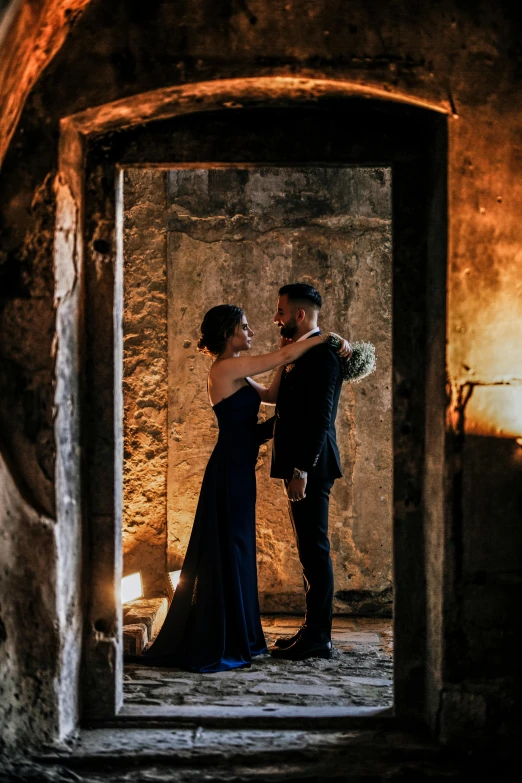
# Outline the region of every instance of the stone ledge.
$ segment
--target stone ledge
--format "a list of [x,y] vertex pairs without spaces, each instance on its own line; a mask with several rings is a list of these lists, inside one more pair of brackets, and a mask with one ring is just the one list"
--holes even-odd
[[124,617],[123,621],[124,627],[124,633],[127,626],[138,624],[142,624],[146,625],[148,641],[152,641],[155,637],[164,623],[169,606],[167,597],[161,597],[150,599],[138,599],[123,606],[123,611]]
[[391,780],[439,781],[508,780],[515,757],[508,761],[490,753],[470,755],[464,751],[437,746],[424,731],[413,732],[402,730],[377,731],[373,729],[351,731],[225,730],[198,729],[99,729],[83,730],[75,747],[65,752],[44,753],[32,760],[33,776],[2,778],[2,782],[76,780],[80,783],[96,783],[109,779],[114,783],[141,783],[146,779],[158,783],[216,781],[227,783],[284,783],[288,781],[350,781],[354,783],[384,783]]
[[146,625],[142,623],[124,625],[123,634],[123,643],[124,655],[139,655],[142,653],[148,642],[148,634]]
[[346,614],[354,616],[391,618],[393,615],[393,591],[390,586],[381,591],[367,590],[342,590],[335,593],[334,598],[334,612],[340,606]]
[[323,731],[390,730],[395,723],[392,709],[375,707],[301,707],[289,706],[229,708],[221,706],[191,705],[186,706],[126,704],[114,718],[97,722],[96,727],[107,729],[178,729],[189,727],[200,727],[210,730],[258,730]]

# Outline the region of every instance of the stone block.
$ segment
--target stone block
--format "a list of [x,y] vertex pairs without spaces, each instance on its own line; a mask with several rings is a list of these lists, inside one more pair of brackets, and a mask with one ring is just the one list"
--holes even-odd
[[124,655],[140,655],[143,651],[147,644],[149,639],[147,630],[147,626],[143,623],[134,623],[123,626],[123,639]]
[[333,630],[332,637],[336,642],[354,644],[380,644],[380,638],[377,633],[359,632],[341,632]]
[[391,617],[393,608],[393,591],[391,586],[387,586],[383,589],[379,590],[369,590],[365,589],[355,590],[341,590],[336,592],[334,598],[335,600],[334,611],[338,610],[338,608],[343,607],[343,611],[349,614],[361,616],[368,616]]
[[148,637],[150,640],[154,639],[162,626],[168,610],[168,601],[166,597],[161,597],[152,599],[139,599],[128,604],[124,608],[124,627],[129,625],[142,624],[146,626]]
[[168,400],[167,377],[167,291],[165,251],[166,243],[166,173],[148,170],[139,177],[139,194],[135,189],[135,178],[131,172],[125,171],[125,200],[135,208],[126,209],[124,221],[124,346],[123,369],[124,412],[123,431],[125,455],[123,474],[123,542],[125,572],[141,571],[145,595],[159,595],[164,589],[167,540],[165,509],[167,489],[167,410]]

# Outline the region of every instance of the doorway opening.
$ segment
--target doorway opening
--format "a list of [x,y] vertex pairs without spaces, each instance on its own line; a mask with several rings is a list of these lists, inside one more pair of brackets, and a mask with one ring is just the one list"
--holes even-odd
[[[241,707],[312,706],[320,699],[322,707],[390,707],[392,702],[392,360],[392,237],[391,168],[324,165],[271,166],[246,164],[160,168],[130,167],[123,172],[123,391],[124,413],[123,524],[124,578],[140,573],[145,597],[124,604],[124,648],[136,654],[160,629],[172,590],[172,575],[179,573],[188,543],[203,473],[217,436],[216,421],[208,402],[205,378],[211,363],[195,351],[199,325],[209,307],[226,302],[242,306],[254,331],[254,353],[267,353],[276,347],[279,334],[272,320],[279,287],[288,282],[309,282],[323,294],[321,326],[354,340],[363,339],[376,343],[378,370],[361,384],[345,384],[337,417],[337,432],[344,477],[335,483],[330,502],[330,534],[335,585],[333,639],[336,657],[330,662],[317,660],[295,665],[261,656],[247,673],[230,672],[219,679],[127,666],[124,688],[127,703]],[[257,467],[257,541],[260,602],[268,643],[299,628],[304,610],[303,580],[282,483],[269,478],[270,446],[262,445]],[[268,405],[261,418],[274,414]],[[270,374],[258,379],[269,384]]]
[[[393,534],[394,716],[422,720],[436,714],[442,614],[444,486],[441,470],[444,439],[445,321],[447,243],[446,219],[447,123],[441,109],[409,105],[406,99],[369,94],[364,98],[349,84],[310,81],[311,98],[301,82],[291,79],[255,79],[255,92],[249,79],[184,86],[181,90],[150,96],[145,113],[138,95],[110,107],[95,108],[62,122],[58,203],[59,242],[56,247],[57,290],[69,293],[57,309],[60,338],[57,365],[65,372],[78,372],[74,377],[79,389],[78,441],[82,448],[70,453],[60,445],[60,497],[73,498],[83,510],[85,539],[83,579],[85,611],[82,689],[84,718],[90,720],[107,720],[122,715],[122,617],[118,591],[121,575],[123,456],[122,344],[123,270],[123,172],[132,168],[217,168],[221,166],[314,167],[354,167],[392,169],[392,293]],[[57,421],[57,443],[70,444],[70,420]],[[77,486],[69,462],[82,458],[82,487]],[[74,287],[77,269],[80,283]]]

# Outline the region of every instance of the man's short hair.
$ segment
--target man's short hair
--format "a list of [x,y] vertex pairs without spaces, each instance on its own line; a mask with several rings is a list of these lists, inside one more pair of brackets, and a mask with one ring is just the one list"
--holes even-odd
[[303,283],[292,283],[282,286],[279,290],[279,296],[287,295],[289,301],[312,305],[316,309],[320,310],[322,306],[322,299],[319,291],[309,284]]

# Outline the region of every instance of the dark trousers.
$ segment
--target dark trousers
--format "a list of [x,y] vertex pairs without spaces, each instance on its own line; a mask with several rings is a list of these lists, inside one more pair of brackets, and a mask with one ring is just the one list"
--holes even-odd
[[330,544],[328,536],[328,516],[330,491],[336,479],[312,477],[307,484],[305,499],[299,501],[289,502],[289,511],[296,537],[298,552],[303,571],[306,599],[306,610],[305,625],[312,635],[322,639],[331,637],[333,590],[333,572],[330,554]]

